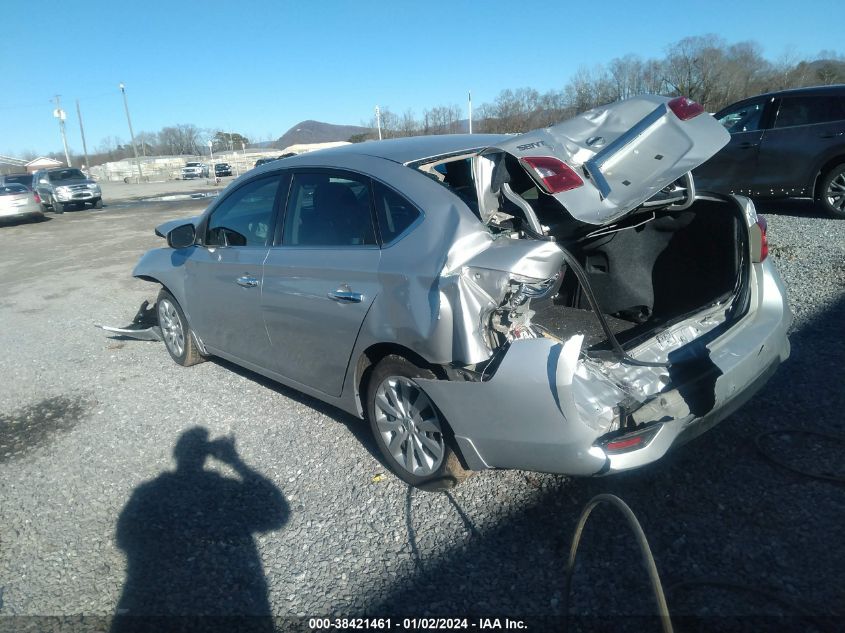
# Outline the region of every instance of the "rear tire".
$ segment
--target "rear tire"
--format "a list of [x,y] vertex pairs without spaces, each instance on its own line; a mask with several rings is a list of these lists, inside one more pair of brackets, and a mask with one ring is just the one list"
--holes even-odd
[[164,342],[168,352],[176,363],[186,367],[194,365],[206,360],[197,347],[194,337],[184,313],[176,300],[167,290],[162,289],[157,297],[156,310]]
[[53,212],[57,214],[61,214],[64,213],[65,208],[63,203],[59,202],[54,199],[53,201],[52,199],[52,206]]
[[819,202],[825,211],[834,218],[845,219],[845,163],[834,166],[823,178],[820,188]]
[[367,384],[367,413],[373,435],[387,465],[396,476],[412,486],[429,491],[445,490],[457,486],[472,473],[462,465],[454,446],[454,440],[445,418],[424,392],[414,382],[415,378],[436,379],[432,371],[418,367],[403,357],[391,355],[381,360],[372,371]]

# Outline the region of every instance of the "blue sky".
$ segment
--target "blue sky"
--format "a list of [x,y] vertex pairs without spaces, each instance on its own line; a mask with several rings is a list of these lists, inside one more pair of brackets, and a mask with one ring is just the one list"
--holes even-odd
[[591,67],[632,52],[645,58],[663,55],[669,45],[688,35],[717,34],[730,43],[752,39],[761,44],[765,56],[773,61],[785,53],[812,59],[823,49],[843,52],[840,21],[828,17],[841,14],[841,0],[775,0],[736,2],[660,0],[587,2],[557,1],[409,2],[385,0],[373,2],[253,0],[145,2],[43,1],[36,12],[30,3],[0,0],[2,27],[0,39],[0,154],[61,151],[61,141],[50,98],[59,93],[68,116],[68,143],[75,152],[83,150],[74,101],[80,101],[90,151],[108,136],[129,139],[118,83],[125,82],[134,129],[154,132],[166,125],[185,123],[240,132],[255,140],[275,138],[304,118],[355,125],[370,119],[377,103],[399,114],[412,107],[418,117],[425,108],[456,102],[465,108],[467,90],[472,90],[474,105],[493,100],[501,89],[528,86],[542,91],[562,87],[581,66]]

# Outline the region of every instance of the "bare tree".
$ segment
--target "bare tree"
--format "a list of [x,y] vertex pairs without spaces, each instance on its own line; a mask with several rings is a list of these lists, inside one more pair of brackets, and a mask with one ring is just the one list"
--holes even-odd
[[668,86],[675,94],[687,96],[710,109],[721,102],[720,86],[725,65],[725,41],[714,35],[686,37],[669,48],[665,64],[665,79]]
[[399,122],[398,131],[398,136],[413,136],[418,134],[420,126],[418,121],[415,118],[412,109],[408,109],[403,114]]

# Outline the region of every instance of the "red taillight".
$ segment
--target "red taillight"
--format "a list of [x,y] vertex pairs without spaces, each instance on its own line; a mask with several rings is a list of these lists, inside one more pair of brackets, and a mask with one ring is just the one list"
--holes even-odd
[[617,452],[637,446],[643,443],[645,438],[642,436],[636,436],[628,438],[610,442],[605,447],[607,452]]
[[678,118],[685,121],[695,117],[704,112],[704,107],[686,97],[681,96],[673,99],[668,102],[668,106]]
[[762,262],[767,258],[768,254],[767,227],[767,222],[764,216],[758,214],[756,223],[760,231],[760,242],[758,259],[755,261]]
[[37,192],[33,191],[33,197],[36,203],[41,203],[41,201],[40,197]]
[[526,157],[519,160],[533,173],[535,177],[543,186],[547,193],[553,194],[571,190],[584,185],[582,178],[568,165],[556,158],[550,157]]

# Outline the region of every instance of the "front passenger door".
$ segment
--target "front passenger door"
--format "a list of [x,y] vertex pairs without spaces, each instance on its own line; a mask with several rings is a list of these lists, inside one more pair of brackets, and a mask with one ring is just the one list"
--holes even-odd
[[210,351],[237,361],[264,367],[269,351],[269,343],[260,310],[262,267],[272,240],[279,200],[285,190],[286,177],[275,174],[246,182],[231,192],[214,207],[201,231],[201,246],[194,248],[186,262],[187,316],[192,326]]

